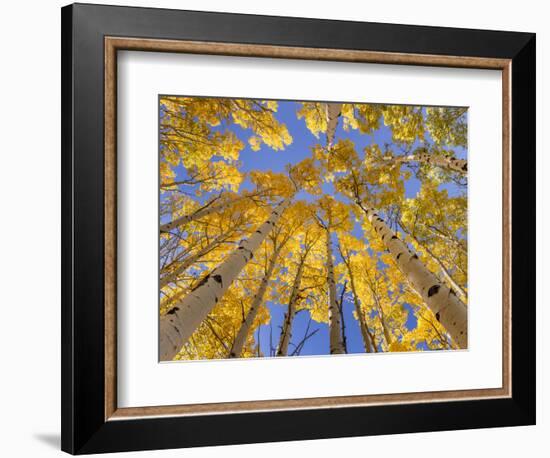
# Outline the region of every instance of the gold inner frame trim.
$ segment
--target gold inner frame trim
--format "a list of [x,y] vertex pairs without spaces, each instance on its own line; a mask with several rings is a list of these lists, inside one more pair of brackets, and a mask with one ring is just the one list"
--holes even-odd
[[[267,411],[335,408],[395,404],[489,399],[511,397],[511,221],[511,60],[507,59],[413,54],[333,49],[205,42],[114,37],[105,37],[104,120],[105,187],[104,192],[105,240],[105,386],[105,421],[126,420],[148,417],[205,415]],[[503,264],[502,314],[503,318],[502,341],[502,373],[503,384],[500,388],[371,395],[362,395],[199,404],[118,408],[117,399],[116,272],[117,227],[116,222],[117,194],[116,140],[117,126],[117,50],[256,57],[348,62],[471,68],[500,70],[502,74],[502,122],[503,244],[502,248]]]

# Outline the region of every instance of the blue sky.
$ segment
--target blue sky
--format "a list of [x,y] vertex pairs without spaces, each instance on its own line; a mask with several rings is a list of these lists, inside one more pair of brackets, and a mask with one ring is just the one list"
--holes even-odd
[[[323,133],[318,140],[307,128],[303,119],[298,119],[296,113],[302,105],[298,102],[280,100],[276,117],[280,122],[285,123],[293,139],[292,144],[282,151],[275,151],[263,145],[261,151],[253,151],[247,143],[252,133],[232,124],[229,127],[241,140],[247,146],[240,152],[241,171],[246,172],[257,170],[262,171],[284,172],[287,164],[295,164],[306,158],[311,156],[311,147],[319,143],[324,144],[325,140]],[[261,326],[255,333],[255,339],[259,338],[260,348],[264,356],[270,356],[270,334],[272,334],[271,344],[276,348],[287,304],[267,302],[271,317],[271,324]],[[346,138],[353,141],[357,152],[362,156],[364,148],[374,143],[378,144],[382,149],[385,144],[392,144],[391,131],[383,125],[371,135],[360,134],[357,130],[344,131],[341,121],[336,130],[335,140]],[[352,298],[348,297],[343,306],[348,353],[364,353],[364,348],[358,324],[353,315],[354,306]],[[300,354],[304,355],[329,355],[329,339],[328,324],[311,321],[309,332],[317,330],[314,336],[308,339]],[[294,346],[304,337],[310,319],[308,311],[297,313],[292,326],[292,340],[289,349],[289,355],[294,350]],[[405,192],[407,197],[415,197],[420,188],[420,183],[413,175],[405,182]],[[410,330],[416,327],[416,318],[408,305],[409,315],[406,325]],[[302,190],[295,198],[311,201],[317,198]],[[441,185],[446,188],[451,196],[460,192],[457,186],[453,184]],[[322,187],[325,193],[334,195],[332,184],[326,182]],[[352,231],[353,235],[362,238],[362,231],[358,222]],[[457,157],[466,158],[466,151],[458,148],[455,152]],[[177,171],[180,179],[186,174],[180,165]],[[241,185],[242,189],[251,187],[251,182],[247,180]],[[335,251],[335,264],[341,262],[340,255]],[[339,298],[341,285],[337,285],[337,292]],[[224,125],[218,128],[225,130],[229,126]],[[336,198],[344,199],[342,196],[335,195]]]

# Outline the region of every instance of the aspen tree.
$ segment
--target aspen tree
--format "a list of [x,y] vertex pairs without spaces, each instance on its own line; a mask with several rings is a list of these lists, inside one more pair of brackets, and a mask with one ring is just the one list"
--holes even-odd
[[288,353],[288,349],[292,336],[292,324],[297,311],[297,307],[303,299],[302,292],[302,286],[304,271],[311,251],[317,242],[318,238],[311,228],[307,226],[309,218],[306,217],[304,223],[306,227],[296,265],[296,272],[294,276],[283,321],[281,332],[276,352],[276,356],[286,356]]
[[290,234],[288,234],[280,243],[275,237],[273,241],[274,250],[272,254],[267,268],[260,282],[260,284],[254,296],[250,307],[236,336],[228,356],[230,358],[240,357],[243,348],[259,309],[263,302],[265,294],[274,271],[280,254],[289,238]]
[[179,263],[177,268],[162,277],[159,284],[161,288],[165,286],[169,283],[173,281],[182,273],[186,270],[192,265],[211,251],[221,243],[222,241],[227,240],[227,233],[222,233],[214,238],[206,245],[195,253],[189,256]]
[[417,254],[413,253],[406,245],[386,224],[382,218],[377,214],[374,208],[365,203],[357,196],[356,204],[361,208],[388,249],[399,267],[414,288],[434,314],[438,320],[450,334],[460,348],[467,348],[467,310],[465,304],[460,301],[455,292],[440,281],[433,273],[429,271],[419,259]]
[[292,334],[292,324],[296,311],[297,304],[300,299],[300,288],[304,269],[305,261],[307,254],[301,256],[299,262],[296,274],[294,280],[287,308],[284,318],[278,346],[276,354],[278,356],[286,356],[288,353],[288,348]]
[[366,323],[364,313],[361,307],[359,298],[357,293],[355,277],[351,260],[349,254],[345,253],[340,243],[338,246],[340,254],[347,270],[354,303],[355,311],[359,325],[366,353],[377,352],[376,345],[372,333],[370,332]]
[[338,123],[338,119],[341,113],[342,107],[342,103],[327,103],[326,106],[327,128],[326,127],[327,147],[329,150],[332,148],[337,125]]
[[173,359],[181,347],[205,318],[242,269],[252,258],[256,250],[277,224],[283,212],[290,204],[291,199],[287,198],[274,208],[270,216],[255,232],[250,238],[242,240],[237,249],[221,264],[209,274],[203,278],[199,284],[179,302],[174,305],[160,320],[160,359],[164,361]]
[[468,165],[466,160],[458,159],[453,156],[429,153],[425,150],[419,150],[413,154],[411,154],[400,156],[391,156],[387,155],[383,157],[384,161],[396,164],[409,163],[414,162],[424,164],[432,165],[448,169],[463,175],[467,175]]

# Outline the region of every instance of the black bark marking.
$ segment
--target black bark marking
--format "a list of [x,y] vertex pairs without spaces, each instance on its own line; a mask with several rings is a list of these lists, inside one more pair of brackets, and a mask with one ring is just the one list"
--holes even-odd
[[418,259],[418,258],[417,254],[415,254],[410,258],[413,259]]
[[462,169],[463,171],[467,171],[467,163],[463,165]]
[[216,276],[215,274],[212,278],[222,286],[223,286],[222,276],[218,274]]
[[173,308],[169,310],[166,314],[168,315],[172,315],[176,313],[179,309],[178,307],[173,307]]
[[403,252],[400,252],[396,257],[397,260],[399,260],[400,256],[403,255]]
[[440,289],[440,285],[436,285],[438,284],[431,286],[428,291],[427,295],[430,297],[436,294],[437,294]]
[[399,238],[395,235],[394,234],[391,238],[393,241],[393,239],[397,239]]
[[440,314],[438,311],[435,315],[435,316],[438,322],[439,320],[440,322]]
[[208,274],[190,291],[192,292],[196,290],[205,284],[206,284],[210,277],[210,274]]
[[259,230],[256,230],[256,233],[261,234],[263,233]]

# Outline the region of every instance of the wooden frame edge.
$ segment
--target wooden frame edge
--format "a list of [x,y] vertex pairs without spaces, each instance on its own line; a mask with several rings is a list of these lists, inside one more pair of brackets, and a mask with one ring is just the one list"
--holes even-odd
[[454,56],[425,54],[409,54],[405,53],[321,48],[310,48],[272,45],[258,45],[234,43],[136,38],[105,36],[106,47],[123,50],[158,52],[162,52],[249,57],[259,57],[289,59],[371,63],[406,65],[414,65],[490,69],[504,69],[510,61],[509,59]]
[[502,72],[502,181],[503,185],[502,196],[502,223],[503,227],[502,240],[502,313],[503,327],[502,331],[503,345],[502,364],[503,376],[503,387],[506,391],[507,397],[512,397],[512,317],[512,64],[511,60],[504,65]]
[[[171,40],[131,38],[105,36],[104,41],[105,72],[104,77],[105,111],[104,115],[105,187],[104,201],[105,209],[105,366],[104,401],[105,421],[127,420],[148,417],[183,416],[351,407],[381,405],[512,398],[511,369],[511,175],[511,59],[505,59],[382,52],[334,49]],[[116,109],[117,75],[116,66],[118,50],[123,50],[258,57],[403,65],[415,65],[502,70],[502,123],[503,241],[502,251],[503,259],[503,305],[503,347],[502,358],[503,384],[501,388],[352,396],[347,396],[199,404],[117,408],[116,345]]]
[[116,125],[117,121],[116,110],[117,77],[116,64],[116,48],[105,39],[105,69],[104,92],[105,120],[104,169],[105,190],[104,194],[105,216],[105,230],[104,234],[105,250],[105,277],[104,281],[105,295],[105,399],[105,420],[109,419],[117,409],[117,373],[116,366],[117,362],[116,327],[116,293],[117,289],[116,284],[117,273],[116,266],[117,238],[117,194]]

